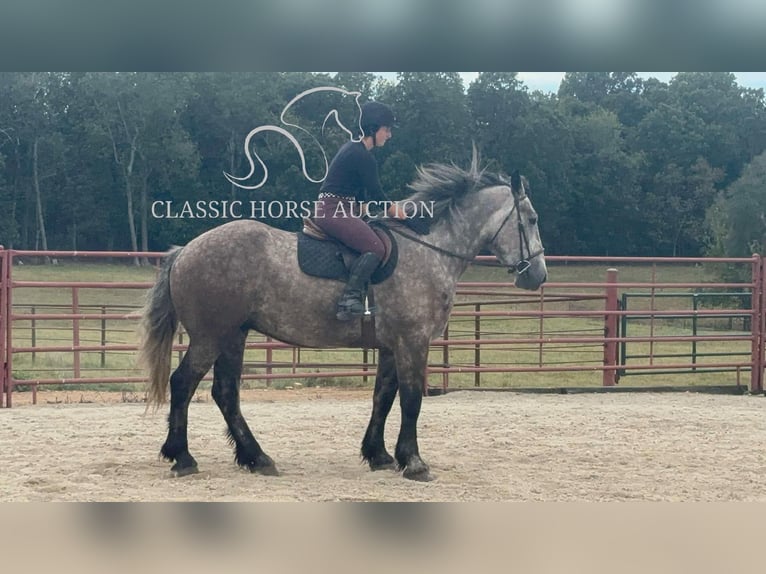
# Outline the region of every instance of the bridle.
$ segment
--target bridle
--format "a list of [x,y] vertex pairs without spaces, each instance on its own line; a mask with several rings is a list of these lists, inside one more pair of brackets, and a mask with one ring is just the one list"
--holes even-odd
[[[520,211],[518,209],[520,198],[514,195],[514,204],[512,208],[504,219],[500,226],[490,241],[491,245],[509,220],[514,211],[520,212],[517,221],[519,236],[520,256],[520,260],[514,264],[510,265],[508,269],[509,273],[514,273],[521,275],[527,272],[531,266],[530,260],[540,256],[544,253],[544,248],[541,248],[532,254],[529,244],[529,241],[521,221]],[[524,255],[525,249],[528,255],[525,259]]]
[[[540,256],[544,253],[543,247],[532,254],[529,245],[529,241],[521,221],[520,213],[518,219],[518,225],[520,252],[520,260],[509,266],[508,272],[520,275],[526,273],[531,266],[530,260]],[[439,253],[465,261],[472,262],[475,257],[468,257],[450,251],[429,243],[409,234],[405,233],[393,226],[390,230],[401,236],[411,240]],[[514,195],[514,205],[504,219],[492,237],[489,243],[493,243],[499,234],[510,219],[514,211],[518,211],[520,199]],[[524,257],[525,249],[529,256]]]

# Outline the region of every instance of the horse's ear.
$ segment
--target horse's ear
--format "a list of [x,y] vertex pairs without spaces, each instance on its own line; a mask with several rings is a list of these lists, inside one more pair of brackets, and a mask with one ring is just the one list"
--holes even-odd
[[511,189],[514,194],[519,194],[522,190],[521,177],[518,170],[514,170],[514,171],[511,175]]

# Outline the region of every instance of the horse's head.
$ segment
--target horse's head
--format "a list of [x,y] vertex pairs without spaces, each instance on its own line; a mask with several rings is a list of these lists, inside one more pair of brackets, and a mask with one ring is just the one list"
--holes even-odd
[[422,202],[431,205],[432,234],[448,229],[447,238],[441,238],[438,247],[429,246],[438,251],[469,262],[482,249],[487,248],[516,275],[515,286],[534,291],[548,278],[544,252],[537,224],[537,215],[527,194],[527,182],[516,171],[510,179],[479,169],[478,153],[474,145],[471,166],[467,172],[454,165],[432,164],[418,169],[418,177],[408,186],[416,192],[407,199],[417,204]]
[[544,248],[539,234],[538,217],[527,193],[528,189],[527,181],[517,171],[512,174],[509,187],[504,188],[509,191],[510,197],[487,225],[497,225],[489,242],[488,248],[509,268],[509,272],[516,274],[515,285],[521,289],[536,290],[547,280],[547,269],[544,256]]

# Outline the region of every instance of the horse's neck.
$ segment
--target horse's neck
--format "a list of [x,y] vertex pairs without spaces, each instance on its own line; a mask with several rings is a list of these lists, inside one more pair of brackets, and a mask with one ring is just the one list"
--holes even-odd
[[484,205],[472,205],[467,208],[462,208],[458,213],[454,214],[452,220],[448,223],[444,222],[437,226],[436,232],[439,237],[440,246],[449,250],[458,252],[468,257],[473,257],[480,252],[484,240],[482,236],[483,229],[486,222],[492,214],[491,210],[487,210]]
[[482,245],[481,231],[482,227],[474,217],[464,217],[471,214],[465,214],[462,216],[458,216],[449,224],[441,222],[434,226],[428,237],[429,242],[436,246],[458,256],[454,257],[445,256],[446,265],[456,282],[459,277],[467,268],[473,258],[480,252]]

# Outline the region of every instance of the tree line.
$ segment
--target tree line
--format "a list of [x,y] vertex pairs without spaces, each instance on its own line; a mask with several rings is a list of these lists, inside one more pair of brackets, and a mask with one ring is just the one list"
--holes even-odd
[[[157,218],[151,209],[154,202],[233,200],[314,200],[319,186],[305,177],[296,145],[277,130],[259,134],[250,143],[269,170],[268,180],[257,190],[244,190],[227,181],[223,173],[243,178],[250,170],[244,140],[255,127],[273,125],[290,130],[304,153],[306,174],[321,179],[325,163],[348,136],[336,123],[354,126],[355,98],[339,91],[311,93],[280,116],[293,97],[312,88],[333,86],[363,93],[360,102],[373,98],[391,104],[398,116],[392,140],[376,152],[383,187],[393,198],[404,198],[419,165],[438,161],[467,167],[474,142],[487,169],[508,173],[517,168],[530,180],[532,200],[540,214],[542,236],[549,254],[665,256],[743,255],[766,244],[766,155],[766,104],[763,90],[741,87],[732,73],[679,73],[668,82],[640,78],[634,73],[566,73],[556,94],[532,91],[512,72],[482,73],[467,86],[457,72],[397,73],[395,81],[366,73],[0,73],[0,245],[22,249],[105,250],[163,250],[172,244],[182,244],[224,220],[209,218]],[[275,217],[268,223],[295,230],[300,221]]]

